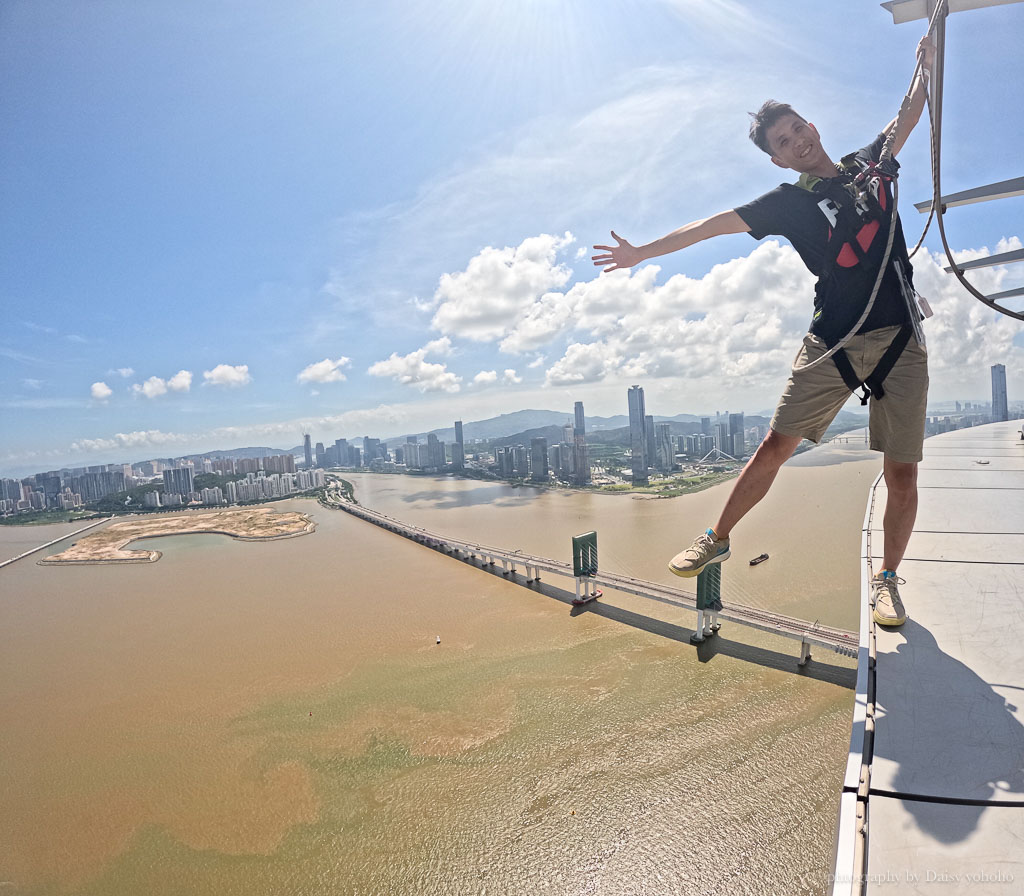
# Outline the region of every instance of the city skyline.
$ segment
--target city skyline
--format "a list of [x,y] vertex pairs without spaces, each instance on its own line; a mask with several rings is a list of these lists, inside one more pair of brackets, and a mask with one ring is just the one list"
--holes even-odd
[[[311,467],[318,458],[313,449],[313,436],[308,433],[298,433],[293,447],[246,444],[220,444],[200,450],[161,453],[151,452],[141,459],[129,448],[116,452],[117,456],[101,460],[71,462],[51,465],[45,469],[31,467],[0,469],[0,478],[20,479],[43,475],[49,471],[64,470],[82,471],[109,467],[138,466],[154,460],[196,458],[247,449],[266,449],[272,452],[293,451]],[[745,416],[771,418],[772,408],[753,413],[742,411],[738,413],[720,409],[703,414],[685,412],[644,415],[644,425],[639,436],[645,464],[647,460],[647,443],[656,444],[653,421],[688,417],[705,421],[737,417],[742,421]],[[928,417],[970,416],[991,411],[994,405],[990,398],[936,402],[929,401]],[[586,424],[582,409],[584,402],[575,400],[572,411],[557,411],[549,409],[514,409],[503,413],[548,414],[564,418],[568,427],[580,435],[586,432]],[[1012,420],[1024,412],[1024,398],[1015,399],[1007,395],[1005,365],[993,365],[990,377],[991,397],[996,398],[997,367],[1002,396]],[[636,385],[628,390],[623,407],[607,416],[599,414],[588,414],[590,421],[602,423],[621,418],[620,428],[630,428],[631,405],[635,387],[640,397],[640,408],[644,407],[644,388]],[[459,444],[464,421],[456,420],[454,426],[442,425],[414,433],[401,432],[369,438],[376,443],[395,443],[421,435],[427,438],[431,433],[451,429],[456,433],[454,443]],[[350,440],[362,444],[368,437],[351,435],[329,439],[331,446],[317,441],[321,461],[327,452]],[[866,413],[855,402],[848,410],[867,419]],[[735,435],[736,427],[729,422],[725,427],[729,437]],[[471,425],[502,419],[492,417],[482,421],[471,421]],[[709,427],[704,435],[713,435]]]
[[[56,469],[13,478],[0,475],[0,510],[4,515],[43,510],[78,510],[108,496],[151,487],[162,475],[164,504],[159,491],[146,491],[142,498],[146,510],[195,504],[216,505],[277,498],[312,487],[306,473],[321,474],[324,468],[368,469],[378,472],[462,473],[468,468],[464,426],[462,419],[453,421],[451,449],[437,434],[445,429],[388,439],[366,436],[352,441],[340,436],[328,446],[304,433],[301,444],[287,451],[249,446],[259,454],[235,459],[221,450],[179,457]],[[635,487],[648,487],[650,473],[670,475],[686,463],[699,465],[709,460],[743,461],[768,433],[767,416],[747,429],[744,412],[716,411],[714,417],[685,414],[657,417],[647,414],[643,386],[633,384],[626,393],[626,415],[590,418],[604,433],[619,431],[629,452],[629,474],[621,477]],[[502,421],[508,432],[473,437],[471,446],[506,441],[481,457],[475,449],[472,456],[474,470],[543,484],[552,479],[583,488],[593,482],[584,401],[576,400],[571,417],[560,412],[528,410],[469,425],[482,427]],[[1009,417],[1004,364],[991,367],[992,402],[955,402],[952,414],[930,411],[926,421],[926,436]],[[245,474],[247,480],[193,488],[193,477],[199,464],[202,473]],[[547,437],[532,435],[540,429],[561,430],[561,439],[549,447]],[[1014,416],[1024,416],[1024,402],[1016,402]],[[524,439],[518,446],[506,440],[517,435]],[[683,433],[672,433],[672,426],[683,426]],[[567,418],[564,423],[551,421],[551,416]],[[615,482],[602,471],[603,483]],[[538,414],[549,419],[538,426]],[[841,432],[850,429],[849,422],[840,425]],[[300,451],[304,466],[296,465]]]
[[[0,333],[0,475],[251,445],[293,446],[305,431],[388,438],[432,428],[454,416],[481,420],[505,408],[567,408],[581,397],[595,417],[618,414],[624,388],[643,381],[648,405],[702,414],[717,406],[764,414],[773,408],[811,314],[812,280],[789,246],[736,234],[625,272],[597,275],[588,255],[613,229],[636,242],[760,195],[786,178],[746,139],[747,113],[769,95],[792,102],[816,123],[833,157],[867,142],[893,117],[909,80],[921,25],[898,25],[872,0],[849,9],[861,26],[835,46],[833,11],[806,0],[771,15],[754,2],[647,0],[637,5],[599,4],[597,13],[567,2],[506,7],[474,2],[443,9],[393,2],[347,8],[300,0],[283,20],[275,4],[253,2],[243,18],[228,4],[65,4],[6,3],[0,13],[0,169],[5,199],[0,219],[0,285],[7,323]],[[947,191],[1007,178],[1006,151],[1024,136],[1019,114],[990,115],[971,98],[985,94],[988,108],[1012,108],[1024,67],[1012,40],[1024,23],[1024,7],[1012,5],[950,17],[942,157],[974,161],[943,171]],[[934,231],[915,261],[915,282],[937,312],[928,325],[933,402],[988,396],[988,367],[1005,364],[1011,397],[1024,378],[1024,333],[1018,323],[985,311],[946,273]],[[1020,247],[1021,198],[948,214],[953,250],[964,257]],[[901,206],[909,241],[925,222],[910,205],[931,195],[926,126],[922,123],[901,155]],[[1016,286],[1022,273],[1001,267],[970,275],[985,293]]]

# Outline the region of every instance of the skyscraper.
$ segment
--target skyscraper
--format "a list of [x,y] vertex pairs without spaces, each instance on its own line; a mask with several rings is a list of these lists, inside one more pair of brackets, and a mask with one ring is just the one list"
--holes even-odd
[[459,470],[464,469],[465,463],[465,453],[462,421],[455,421],[455,441],[452,447],[452,465],[454,469]]
[[670,472],[673,468],[675,461],[671,431],[671,423],[660,423],[655,425],[655,456],[657,469],[661,472]]
[[547,482],[549,477],[548,458],[547,452],[548,450],[547,439],[543,437],[535,437],[531,439],[530,461],[531,471],[531,477],[533,481],[542,482]]
[[164,495],[177,494],[184,496],[190,495],[194,489],[193,470],[192,466],[184,466],[163,471],[164,485]]
[[307,469],[312,468],[313,464],[311,436],[308,434],[304,434],[304,453],[305,465]]
[[443,469],[446,464],[446,457],[445,442],[438,440],[435,433],[429,433],[427,441],[427,459],[426,466],[430,468]]
[[744,425],[744,417],[743,413],[729,413],[729,435],[731,446],[727,452],[737,458],[741,457],[746,453]]
[[371,462],[382,455],[380,439],[365,436],[363,439],[363,466],[370,466]]
[[1005,421],[1009,420],[1008,407],[1008,402],[1005,365],[1001,364],[996,364],[991,367],[992,399],[992,421]]
[[630,428],[631,466],[633,484],[648,485],[647,465],[646,430],[646,414],[643,388],[638,385],[633,385],[628,392],[629,422]]
[[582,401],[576,401],[574,408],[573,447],[572,476],[573,483],[580,486],[589,484],[591,480],[591,475],[585,431],[585,421],[584,406]]

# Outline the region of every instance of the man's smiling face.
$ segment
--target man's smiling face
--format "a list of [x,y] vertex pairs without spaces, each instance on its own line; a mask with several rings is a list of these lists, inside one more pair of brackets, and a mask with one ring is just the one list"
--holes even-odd
[[813,124],[808,123],[795,114],[788,114],[783,116],[766,130],[766,141],[771,152],[773,162],[780,167],[791,169],[801,173],[817,173],[826,176],[834,173],[834,166],[823,149],[819,135]]

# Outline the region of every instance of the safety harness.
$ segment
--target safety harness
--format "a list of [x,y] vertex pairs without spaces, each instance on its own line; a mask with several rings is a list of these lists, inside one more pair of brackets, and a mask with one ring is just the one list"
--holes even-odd
[[[819,181],[811,189],[816,192],[830,194],[837,211],[837,220],[827,245],[825,260],[819,273],[817,288],[824,290],[844,246],[848,245],[856,256],[859,264],[867,264],[867,254],[856,238],[857,229],[874,220],[884,221],[888,216],[888,227],[896,227],[895,205],[887,216],[869,187],[872,177],[884,182],[894,182],[900,164],[891,158],[883,161],[862,163],[862,170],[854,176],[845,171],[837,177]],[[863,390],[858,396],[862,405],[867,405],[870,398],[880,399],[885,395],[883,383],[897,362],[914,332],[912,324],[902,325],[877,365],[864,379],[858,377],[842,343],[831,352],[831,356],[845,384],[855,394]],[[897,259],[894,263],[902,288],[906,288],[902,268]],[[890,260],[890,252],[886,250],[881,261],[882,267],[887,266]],[[859,205],[865,211],[860,218],[854,209]],[[885,273],[879,270],[875,291]],[[844,166],[849,164],[851,157],[843,158]],[[846,195],[835,195],[835,190],[840,190]],[[886,248],[891,250],[891,238]]]

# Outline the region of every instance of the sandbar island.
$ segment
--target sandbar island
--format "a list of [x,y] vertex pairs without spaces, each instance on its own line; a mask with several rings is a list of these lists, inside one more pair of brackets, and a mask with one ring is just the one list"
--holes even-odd
[[163,552],[155,550],[125,550],[128,544],[140,539],[189,534],[221,534],[244,540],[269,540],[301,536],[315,531],[316,525],[307,514],[295,512],[278,512],[265,508],[252,508],[190,513],[118,521],[86,536],[62,552],[39,560],[39,565],[117,563],[149,563],[158,561]]

